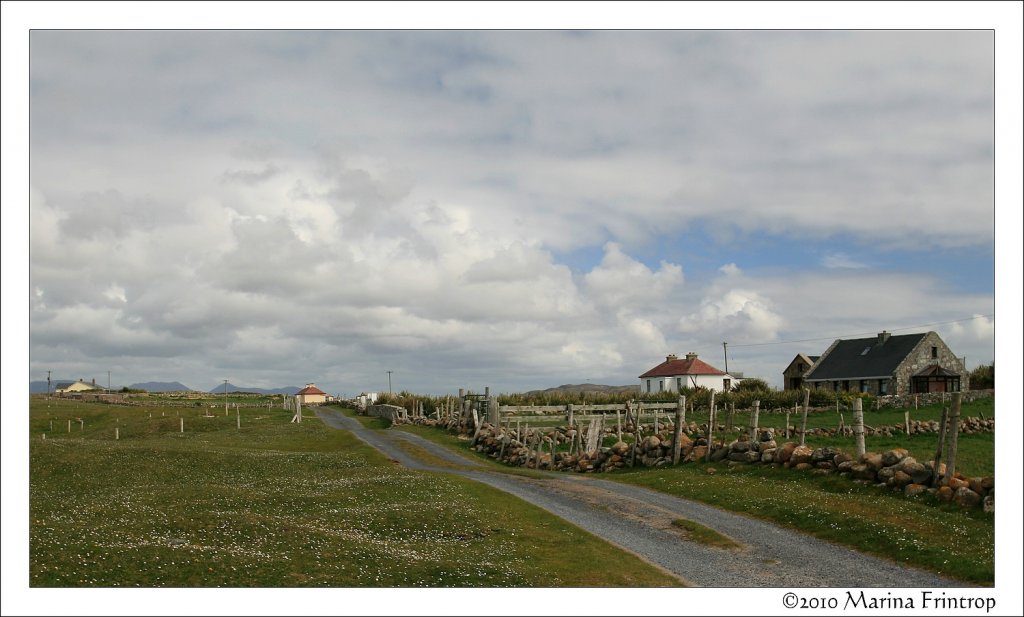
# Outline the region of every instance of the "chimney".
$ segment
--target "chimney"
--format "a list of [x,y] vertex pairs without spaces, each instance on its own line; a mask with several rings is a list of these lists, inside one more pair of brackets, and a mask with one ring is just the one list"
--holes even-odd
[[699,355],[694,352],[688,352],[686,355],[686,359],[687,361],[691,361],[697,358],[698,356]]
[[676,355],[675,354],[671,354],[666,356],[666,362],[669,362],[674,361],[678,359]]
[[890,338],[891,334],[884,330],[878,334],[878,338],[877,345],[883,345]]
[[92,385],[95,386],[95,378],[93,378],[92,381]]

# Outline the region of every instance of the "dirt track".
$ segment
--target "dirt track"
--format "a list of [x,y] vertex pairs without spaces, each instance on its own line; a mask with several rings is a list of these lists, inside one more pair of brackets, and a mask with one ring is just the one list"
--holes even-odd
[[[330,427],[349,431],[399,464],[415,469],[454,474],[480,481],[528,501],[636,555],[674,575],[684,584],[705,587],[960,587],[963,583],[840,547],[773,524],[643,488],[583,475],[550,473],[550,478],[538,479],[490,471],[484,465],[417,436],[400,431],[364,429],[359,422],[334,410],[317,410],[318,416]],[[727,549],[709,547],[690,540],[670,522],[680,518],[697,522],[734,540],[741,548]],[[413,452],[426,450],[433,464],[417,458]]]

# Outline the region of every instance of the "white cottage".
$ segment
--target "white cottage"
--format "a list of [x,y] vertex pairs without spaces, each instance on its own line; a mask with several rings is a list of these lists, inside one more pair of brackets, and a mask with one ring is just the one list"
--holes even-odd
[[639,376],[641,393],[654,393],[667,391],[678,392],[682,388],[690,388],[703,387],[719,391],[728,391],[737,383],[739,379],[706,363],[699,359],[696,353],[691,352],[685,355],[685,359],[680,359],[675,355],[668,355],[665,361]]
[[307,383],[305,387],[295,394],[297,398],[298,398],[302,405],[317,405],[325,403],[327,399],[327,394],[315,386],[315,383]]

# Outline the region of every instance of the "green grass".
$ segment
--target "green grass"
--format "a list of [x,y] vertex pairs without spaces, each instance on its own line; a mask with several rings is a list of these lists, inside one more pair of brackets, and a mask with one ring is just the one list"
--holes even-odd
[[512,467],[499,462],[482,453],[469,448],[469,440],[461,438],[443,429],[414,425],[403,424],[395,427],[396,430],[400,430],[420,436],[435,443],[442,445],[472,459],[483,463],[489,467],[489,471],[493,471],[538,479],[551,479],[554,472],[547,472],[519,467]]
[[708,475],[706,464],[690,464],[674,467],[626,470],[607,477],[612,480],[639,485],[680,497],[699,501],[781,524],[829,541],[976,584],[991,585],[994,580],[994,516],[978,510],[961,511],[952,506],[939,504],[930,498],[909,499],[885,489],[861,485],[837,476],[820,476],[767,466],[712,464],[719,472]]
[[707,527],[693,521],[685,519],[674,519],[671,524],[677,528],[682,529],[690,540],[701,543],[706,546],[727,549],[737,549],[741,546],[731,539]]
[[[725,462],[716,464],[686,464],[675,467],[622,469],[603,478],[642,486],[768,520],[840,544],[976,584],[992,585],[994,578],[995,517],[978,509],[963,511],[929,497],[910,499],[887,489],[861,485],[839,476],[821,476],[765,465],[731,465]],[[994,474],[994,434],[959,435],[958,468],[968,476]],[[868,437],[867,448],[878,452],[904,446],[920,461],[932,460],[938,435],[924,433],[908,437],[901,434],[890,438]],[[401,429],[416,433],[461,452],[467,452],[499,470],[512,470],[483,455],[468,450],[467,443],[442,430],[402,425]],[[813,447],[833,445],[852,452],[852,438],[820,438],[808,436],[807,443]],[[707,467],[715,467],[719,473],[707,474]]]
[[[328,429],[316,417],[290,424],[290,411],[241,410],[242,429],[236,428],[234,415],[205,418],[183,412],[186,431],[181,434],[175,408],[42,401],[34,397],[30,410],[29,580],[32,587],[496,587],[679,586],[679,582],[645,562],[529,504],[483,484],[444,474],[417,472],[397,466],[347,432]],[[84,419],[84,431],[75,420],[69,435],[66,419]]]

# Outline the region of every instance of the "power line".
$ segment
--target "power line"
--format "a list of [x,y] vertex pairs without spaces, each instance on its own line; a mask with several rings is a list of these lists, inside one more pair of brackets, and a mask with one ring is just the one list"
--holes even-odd
[[[846,339],[861,336],[869,336],[877,334],[876,331],[853,334],[795,340],[760,343],[738,344],[733,344],[734,347],[747,347],[777,345],[810,342],[825,340]],[[891,332],[916,329],[938,325],[948,324],[974,320],[980,318],[986,318],[993,317],[992,313],[987,315],[978,315],[968,318],[911,326],[891,329]]]

